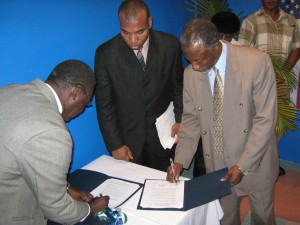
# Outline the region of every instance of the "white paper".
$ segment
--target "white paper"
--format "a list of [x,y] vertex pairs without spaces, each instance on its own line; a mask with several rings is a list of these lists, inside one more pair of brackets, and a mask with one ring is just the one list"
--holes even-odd
[[133,194],[140,186],[137,184],[117,179],[111,178],[105,181],[92,191],[91,194],[95,197],[100,195],[101,194],[104,196],[108,195],[110,198],[109,203],[109,207],[111,208],[115,208],[119,206]]
[[171,137],[171,131],[172,127],[175,123],[175,118],[173,102],[172,101],[167,109],[161,116],[156,119],[156,126],[159,138],[161,143],[165,150],[166,148],[171,149],[176,140],[176,135],[173,137]]
[[141,201],[140,206],[144,208],[183,208],[184,198],[184,183],[183,181],[175,183],[171,183],[165,180],[146,180]]

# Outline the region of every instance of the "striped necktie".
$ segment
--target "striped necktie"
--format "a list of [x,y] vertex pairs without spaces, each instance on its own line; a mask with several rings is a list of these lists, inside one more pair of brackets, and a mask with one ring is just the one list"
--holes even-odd
[[224,158],[223,143],[223,124],[222,120],[223,114],[223,98],[224,93],[222,80],[219,73],[218,69],[216,67],[212,68],[214,69],[216,75],[214,85],[213,107],[213,119],[214,123],[213,130],[213,135],[214,149],[217,154],[223,159]]
[[137,55],[138,60],[140,64],[142,66],[143,72],[145,69],[145,63],[144,58],[142,54],[142,49],[139,49]]

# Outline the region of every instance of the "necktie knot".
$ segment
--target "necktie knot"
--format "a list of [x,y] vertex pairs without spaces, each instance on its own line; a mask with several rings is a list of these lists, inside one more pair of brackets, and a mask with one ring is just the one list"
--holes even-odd
[[142,53],[142,49],[139,49],[137,55],[138,60],[143,70],[145,69],[145,63],[144,58]]

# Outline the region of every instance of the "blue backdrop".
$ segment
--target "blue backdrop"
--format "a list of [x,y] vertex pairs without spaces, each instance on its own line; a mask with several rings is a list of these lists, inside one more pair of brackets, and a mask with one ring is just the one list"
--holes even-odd
[[[34,0],[0,0],[0,86],[11,83],[26,83],[37,77],[45,80],[56,64],[67,59],[79,59],[94,67],[94,54],[97,46],[119,33],[119,26],[117,12],[121,0],[112,0],[106,1],[102,0],[54,0],[50,1]],[[69,122],[68,126],[72,135],[74,143],[73,161],[71,167],[71,171],[81,167],[96,158],[104,154],[108,154],[98,127],[95,108],[94,105],[77,118]],[[178,36],[185,22],[185,17],[188,13],[181,8],[182,4],[180,0],[146,0],[153,18],[154,29],[165,31]],[[283,138],[280,144],[281,159],[300,162],[298,141],[300,136],[299,132],[294,132]],[[261,7],[261,0],[229,0],[230,6],[236,12],[244,11],[244,16]]]

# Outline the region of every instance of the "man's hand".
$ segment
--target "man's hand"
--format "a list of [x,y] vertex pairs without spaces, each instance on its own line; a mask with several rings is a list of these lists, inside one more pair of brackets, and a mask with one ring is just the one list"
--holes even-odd
[[166,180],[172,183],[177,182],[179,179],[180,173],[181,173],[183,169],[183,165],[179,163],[174,162],[174,168],[175,178],[173,174],[172,168],[170,165],[167,170],[167,175]]
[[96,197],[89,201],[91,202],[88,203],[90,207],[90,215],[94,215],[99,212],[103,210],[108,207],[109,201],[109,196],[103,196],[99,197]]
[[176,134],[177,136],[175,143],[176,145],[178,143],[179,139],[177,134],[179,131],[180,127],[180,123],[176,123],[172,126],[171,133],[171,137],[174,137]]
[[113,158],[120,160],[122,160],[129,161],[133,159],[133,157],[131,151],[128,146],[124,145],[118,149],[112,151],[112,154]]
[[93,197],[94,196],[89,193],[78,189],[70,186],[67,191],[68,193],[74,200],[86,202],[88,203]]
[[243,174],[242,173],[239,169],[237,165],[236,165],[232,167],[231,167],[229,171],[221,178],[221,181],[225,181],[229,179],[230,179],[230,185],[233,186],[234,186],[241,182],[242,178],[243,178]]

